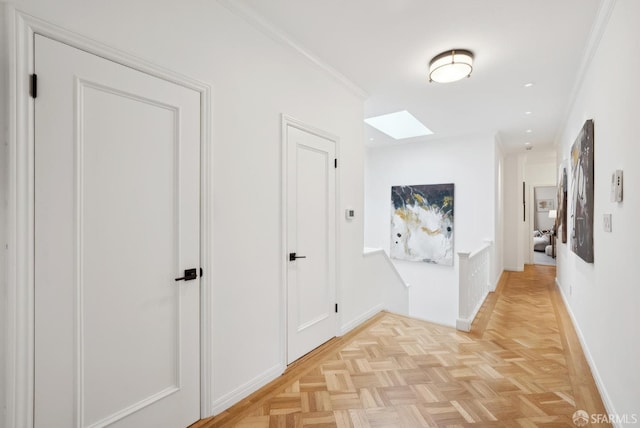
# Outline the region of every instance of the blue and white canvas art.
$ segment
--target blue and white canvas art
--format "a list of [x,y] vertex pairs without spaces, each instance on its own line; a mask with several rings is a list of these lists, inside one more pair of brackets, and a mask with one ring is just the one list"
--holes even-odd
[[454,183],[447,184],[398,186],[393,186],[391,190],[391,241],[390,256],[395,259],[447,265],[453,265],[454,199]]

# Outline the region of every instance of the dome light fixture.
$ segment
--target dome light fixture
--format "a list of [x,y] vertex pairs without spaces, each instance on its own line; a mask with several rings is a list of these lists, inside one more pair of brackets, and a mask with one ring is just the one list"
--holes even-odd
[[470,76],[473,69],[473,53],[467,50],[457,49],[444,52],[437,55],[430,61],[429,68],[429,82],[434,81],[440,83],[447,83],[457,81]]

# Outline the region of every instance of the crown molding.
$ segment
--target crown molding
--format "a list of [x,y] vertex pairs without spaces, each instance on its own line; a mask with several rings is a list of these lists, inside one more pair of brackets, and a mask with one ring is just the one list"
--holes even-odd
[[218,0],[218,3],[273,40],[289,48],[293,51],[305,58],[317,68],[326,73],[353,93],[360,98],[364,100],[370,95],[367,92],[341,73],[294,40],[291,36],[280,29],[259,14],[252,8],[242,2],[235,0]]
[[569,97],[567,105],[563,115],[563,119],[561,127],[557,130],[554,140],[556,146],[560,148],[561,140],[565,126],[572,111],[581,89],[588,70],[600,44],[602,38],[606,30],[617,0],[603,0],[600,5],[593,23],[590,32],[587,42],[583,51],[582,58],[576,74],[577,77]]

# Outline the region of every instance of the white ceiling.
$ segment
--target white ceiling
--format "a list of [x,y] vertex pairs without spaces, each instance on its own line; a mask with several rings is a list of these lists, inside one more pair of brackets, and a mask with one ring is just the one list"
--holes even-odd
[[[550,148],[565,117],[595,20],[603,0],[234,0],[238,3],[367,92],[365,118],[406,109],[433,131],[434,135],[401,141],[425,141],[456,136],[499,134],[506,151],[524,150],[524,143],[528,141],[539,151]],[[474,70],[471,78],[449,84],[429,83],[426,69],[431,58],[441,52],[454,48],[471,50],[475,55]],[[365,124],[366,143],[370,146],[397,144],[397,142]],[[529,88],[523,87],[528,81],[535,84]]]

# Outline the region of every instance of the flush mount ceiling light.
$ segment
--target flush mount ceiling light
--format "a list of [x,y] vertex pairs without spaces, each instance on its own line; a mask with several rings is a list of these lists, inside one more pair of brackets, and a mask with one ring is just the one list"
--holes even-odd
[[470,76],[473,69],[473,53],[467,50],[451,50],[439,54],[432,59],[429,65],[429,80],[441,83],[447,83],[457,81]]

